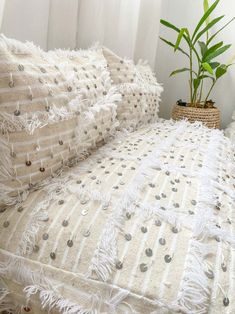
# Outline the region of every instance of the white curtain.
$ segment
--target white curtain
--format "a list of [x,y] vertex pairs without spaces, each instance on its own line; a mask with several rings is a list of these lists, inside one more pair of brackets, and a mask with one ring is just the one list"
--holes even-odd
[[131,58],[136,60],[140,58],[147,59],[152,66],[155,64],[156,52],[158,40],[159,24],[161,5],[161,0],[56,0],[7,0],[4,5],[4,0],[0,0],[0,27],[1,25],[1,13],[4,7],[4,11],[1,30],[5,35],[22,40],[31,40],[45,49],[62,48],[86,48],[97,41],[114,50],[117,54]]

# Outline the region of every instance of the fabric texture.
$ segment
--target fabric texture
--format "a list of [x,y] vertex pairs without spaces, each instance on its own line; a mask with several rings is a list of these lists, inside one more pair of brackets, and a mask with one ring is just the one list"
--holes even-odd
[[38,183],[55,173],[62,165],[75,158],[83,158],[100,143],[114,134],[118,123],[116,119],[116,103],[121,97],[111,85],[106,62],[101,51],[79,51],[46,53],[29,43],[23,43],[1,36],[0,41],[0,109],[1,149],[0,167],[1,171],[0,182],[1,190],[0,195],[1,203],[10,204],[26,197],[30,189],[34,189]]
[[36,314],[48,312],[70,314],[75,313],[138,313],[142,314],[165,313],[233,313],[235,309],[234,297],[235,289],[234,256],[235,234],[234,224],[235,178],[234,157],[230,142],[221,131],[208,129],[199,124],[190,124],[186,122],[159,121],[158,123],[145,126],[132,133],[122,133],[77,166],[63,171],[59,177],[50,180],[45,188],[31,193],[27,200],[5,210],[0,213],[0,241],[1,309],[17,313],[20,309]]
[[158,116],[159,105],[161,92],[163,90],[160,84],[158,84],[157,80],[147,63],[141,62],[141,61],[136,65],[130,60],[120,58],[107,48],[103,48],[103,52],[108,64],[111,78],[114,86],[116,86],[122,95],[122,101],[118,104],[117,111],[117,116],[120,123],[120,127],[130,130],[134,130],[144,124],[153,122],[157,120]]
[[235,146],[235,111],[232,116],[232,120],[233,120],[228,126],[225,130],[225,134],[229,139],[230,137],[230,139]]

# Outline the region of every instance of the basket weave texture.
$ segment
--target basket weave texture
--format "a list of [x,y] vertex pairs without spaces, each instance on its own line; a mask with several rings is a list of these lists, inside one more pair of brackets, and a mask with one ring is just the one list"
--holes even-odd
[[206,126],[209,128],[220,128],[220,112],[218,108],[205,108],[187,107],[176,105],[174,105],[172,111],[172,119],[177,120],[186,119],[190,122],[200,121],[201,122]]

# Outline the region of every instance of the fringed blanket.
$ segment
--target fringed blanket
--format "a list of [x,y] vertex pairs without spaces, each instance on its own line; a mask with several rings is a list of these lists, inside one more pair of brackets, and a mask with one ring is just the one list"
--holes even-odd
[[133,133],[122,134],[76,166],[64,170],[60,176],[49,180],[47,185],[30,194],[26,201],[15,206],[2,209],[0,215],[0,311],[5,310],[11,313],[84,313],[190,313],[194,314],[211,313],[235,313],[235,213],[234,209],[235,197],[235,172],[234,157],[229,140],[218,130],[210,130],[198,124],[193,125],[183,122],[164,121],[144,127]]

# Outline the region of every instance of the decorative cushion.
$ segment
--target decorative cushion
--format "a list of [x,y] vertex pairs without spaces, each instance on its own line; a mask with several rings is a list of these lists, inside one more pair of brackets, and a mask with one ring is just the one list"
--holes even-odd
[[232,120],[233,120],[228,126],[225,130],[225,134],[229,139],[230,137],[230,139],[235,146],[235,111],[234,111],[232,116]]
[[121,128],[125,128],[130,130],[134,130],[141,125],[155,121],[158,117],[158,112],[160,97],[160,95],[163,89],[158,83],[156,78],[151,69],[147,64],[141,61],[136,65],[130,60],[120,58],[111,51],[104,47],[103,48],[103,52],[108,64],[111,78],[113,83],[122,94],[122,101],[118,104],[117,111],[117,115]]
[[[107,66],[102,53],[98,51],[84,52],[79,51],[68,53],[46,53],[29,43],[24,44],[7,38],[1,35],[0,40],[0,112],[1,144],[0,167],[1,171],[0,178],[0,204],[12,204],[26,197],[30,189],[35,189],[40,182],[53,174],[64,165],[74,159],[83,157],[99,143],[111,135],[116,128],[116,101],[121,98],[111,86]],[[103,57],[103,62],[99,59]]]

